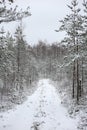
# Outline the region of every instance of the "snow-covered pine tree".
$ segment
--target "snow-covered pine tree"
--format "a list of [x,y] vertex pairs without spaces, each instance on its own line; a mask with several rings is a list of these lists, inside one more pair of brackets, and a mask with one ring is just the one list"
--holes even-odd
[[81,39],[83,44],[82,45],[82,52],[81,50],[82,58],[82,70],[81,68],[82,72],[82,92],[85,87],[86,89],[85,85],[86,87],[86,83],[87,79],[86,81],[87,77],[87,70],[86,72],[87,68],[86,70],[87,66],[87,1],[85,0],[83,2],[83,12],[84,10],[83,19],[83,31]]
[[10,89],[13,89],[15,82],[15,73],[16,69],[15,71],[16,65],[16,60],[14,50],[15,42],[14,44],[14,39],[9,32],[7,32],[5,40],[6,44],[6,46],[8,54],[9,67],[8,80],[8,86],[12,88]]
[[15,37],[16,47],[15,45],[16,49],[16,53],[15,51],[16,56],[17,66],[17,79],[19,86],[18,84],[18,88],[20,85],[20,89],[22,89],[23,85],[22,87],[23,83],[23,81],[25,76],[26,62],[26,41],[24,41],[24,37],[22,27],[21,25],[17,27],[19,28],[16,29],[15,35]]
[[[13,41],[10,41],[14,39],[11,37],[12,38],[8,37],[7,39],[7,36],[4,36],[4,32],[5,33],[2,29],[0,35],[0,84],[2,81],[2,89],[4,86],[4,89],[6,85],[7,87],[8,82],[10,83],[11,82],[13,81],[14,84],[15,78],[16,75],[15,75],[16,65],[14,52],[13,50],[14,46],[12,45],[11,45]],[[30,16],[31,14],[29,10],[29,6],[25,11],[20,10],[20,11],[17,10],[18,6],[17,6],[13,8],[12,8],[11,4],[8,8],[7,5],[7,1],[5,0],[1,0],[0,3],[0,24],[1,26],[3,22],[4,23],[15,21],[18,20],[22,20],[22,18]],[[7,0],[12,3],[14,1],[12,0]],[[15,76],[11,76],[12,74]],[[8,43],[11,42],[11,44]],[[10,82],[9,82],[9,78],[10,80]],[[12,78],[11,80],[10,77]]]
[[26,7],[28,8],[24,11],[20,10],[21,11],[17,11],[18,6],[14,7],[16,8],[9,7],[11,8],[7,8],[5,0],[2,0],[2,2],[0,2],[0,24],[4,22],[10,22],[18,20],[21,20],[21,18],[31,16],[31,14],[29,10],[29,7]]
[[62,25],[61,26],[59,29],[59,31],[65,31],[67,35],[64,40],[64,42],[68,43],[69,48],[70,48],[72,49],[69,49],[68,54],[66,57],[67,60],[68,58],[68,61],[66,60],[68,62],[70,62],[66,65],[64,62],[65,66],[68,66],[73,64],[73,68],[72,73],[73,71],[73,77],[72,92],[72,96],[74,99],[75,95],[75,86],[76,84],[77,92],[77,103],[79,100],[79,93],[80,87],[79,83],[80,79],[79,70],[80,72],[79,67],[79,60],[80,56],[79,51],[79,46],[81,42],[80,41],[80,37],[83,30],[83,25],[82,27],[83,22],[82,17],[80,14],[80,10],[82,9],[78,8],[78,4],[77,0],[72,0],[71,5],[68,5],[68,9],[69,8],[71,12],[68,16],[67,14],[66,17],[62,20],[60,21]]

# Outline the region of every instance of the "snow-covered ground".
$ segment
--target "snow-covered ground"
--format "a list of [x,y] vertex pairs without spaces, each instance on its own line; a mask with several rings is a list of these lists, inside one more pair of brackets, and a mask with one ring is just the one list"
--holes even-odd
[[7,111],[9,112],[0,113],[0,130],[77,130],[78,120],[76,119],[70,118],[66,109],[61,103],[61,99],[60,98],[56,92],[56,90],[52,84],[51,84],[50,80],[46,79],[42,79],[44,80],[40,80],[38,84],[38,89],[30,96],[29,96],[27,101],[21,105],[18,106],[14,109]]

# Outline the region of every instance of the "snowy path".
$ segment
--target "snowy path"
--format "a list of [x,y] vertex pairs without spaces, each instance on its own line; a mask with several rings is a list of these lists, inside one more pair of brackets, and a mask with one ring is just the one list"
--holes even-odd
[[62,105],[60,99],[57,94],[55,88],[51,85],[49,80],[43,79],[44,80],[40,80],[38,84],[38,88],[36,92],[31,96],[29,96],[28,100],[23,104],[19,106],[16,107],[16,109],[12,110],[9,111],[4,113],[0,113],[0,130],[37,130],[32,127],[34,122],[36,122],[40,123],[38,127],[39,130],[77,130],[77,121],[75,119],[71,119],[68,114],[66,110]]

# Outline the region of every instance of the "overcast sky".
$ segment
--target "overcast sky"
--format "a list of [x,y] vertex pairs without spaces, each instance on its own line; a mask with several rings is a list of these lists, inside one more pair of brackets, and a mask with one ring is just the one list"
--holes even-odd
[[[50,43],[55,42],[55,41],[59,41],[63,38],[64,34],[62,33],[57,33],[54,31],[56,28],[57,30],[60,25],[59,20],[61,20],[68,12],[69,14],[69,8],[68,10],[67,4],[70,4],[71,2],[71,0],[24,0],[26,1],[22,0],[16,0],[16,3],[14,4],[18,4],[20,8],[24,8],[23,9],[27,8],[27,6],[30,6],[30,11],[32,15],[31,17],[27,18],[24,20],[23,19],[23,24],[24,32],[26,36],[26,40],[27,40],[29,44],[34,44],[38,42],[38,40],[47,40],[49,44]],[[18,23],[16,24],[10,23],[10,28],[12,32],[13,32],[18,24]],[[82,0],[80,0],[81,3]]]

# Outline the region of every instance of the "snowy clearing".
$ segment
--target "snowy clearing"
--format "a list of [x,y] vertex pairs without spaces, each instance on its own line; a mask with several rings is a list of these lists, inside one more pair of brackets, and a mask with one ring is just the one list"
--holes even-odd
[[8,112],[0,113],[0,130],[35,130],[77,130],[78,122],[78,120],[76,119],[70,118],[68,114],[66,109],[61,103],[60,96],[59,98],[57,92],[56,94],[56,90],[54,87],[50,82],[50,80],[46,79],[42,79],[44,80],[40,80],[38,84],[38,88],[35,93],[30,96],[29,96],[27,101],[21,105],[17,106],[16,109],[10,110]]

